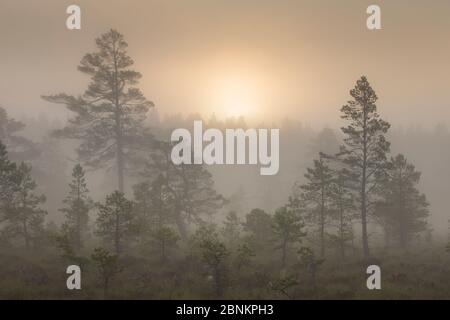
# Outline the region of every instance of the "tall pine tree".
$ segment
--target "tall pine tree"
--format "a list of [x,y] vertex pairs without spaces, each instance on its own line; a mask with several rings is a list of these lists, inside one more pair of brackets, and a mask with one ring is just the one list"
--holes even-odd
[[308,168],[305,175],[306,183],[300,186],[300,199],[309,211],[309,218],[318,228],[320,243],[320,254],[323,258],[325,254],[325,235],[326,227],[329,211],[330,191],[333,180],[333,176],[332,171],[326,161],[324,154],[319,153],[319,160],[314,160],[314,164],[313,168]]
[[358,184],[359,203],[361,219],[363,254],[366,261],[369,257],[369,245],[367,225],[368,223],[369,206],[371,196],[376,192],[377,176],[384,169],[390,147],[390,143],[386,140],[385,135],[390,127],[390,124],[381,119],[377,111],[376,101],[379,99],[365,76],[357,81],[355,88],[350,91],[350,94],[353,99],[341,108],[342,118],[350,123],[341,130],[345,134],[344,143],[340,151],[339,155],[343,161],[353,173]]
[[114,30],[110,30],[96,40],[98,52],[85,54],[77,70],[91,77],[91,82],[82,96],[75,97],[65,94],[42,96],[47,101],[66,105],[69,110],[75,113],[75,117],[69,120],[68,126],[56,132],[56,135],[65,138],[77,139],[82,141],[77,151],[81,161],[92,168],[99,168],[114,160],[118,179],[118,188],[119,192],[124,192],[124,173],[127,167],[127,162],[132,160],[149,134],[144,124],[146,113],[154,104],[147,100],[139,89],[135,87],[141,77],[140,73],[130,69],[134,62],[128,55],[126,49],[127,45],[122,34]]

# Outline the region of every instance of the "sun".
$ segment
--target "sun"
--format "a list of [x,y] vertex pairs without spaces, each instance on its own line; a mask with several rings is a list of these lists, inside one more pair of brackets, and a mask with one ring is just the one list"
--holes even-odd
[[211,97],[212,103],[211,107],[214,113],[228,117],[253,116],[257,111],[260,97],[260,93],[257,81],[248,75],[240,73],[228,73],[218,76],[212,84]]

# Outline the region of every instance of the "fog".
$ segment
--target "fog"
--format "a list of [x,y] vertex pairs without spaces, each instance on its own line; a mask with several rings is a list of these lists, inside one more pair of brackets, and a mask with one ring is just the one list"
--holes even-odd
[[450,23],[446,14],[450,8],[448,1],[435,1],[428,7],[421,1],[386,1],[382,9],[382,30],[371,32],[365,28],[366,10],[371,1],[350,0],[342,4],[332,1],[284,1],[280,3],[268,0],[224,1],[195,0],[191,1],[78,1],[82,11],[82,30],[70,31],[65,28],[66,10],[71,1],[46,0],[37,2],[4,0],[0,16],[0,35],[3,41],[0,68],[7,76],[0,79],[1,104],[14,115],[47,113],[52,118],[64,119],[67,115],[63,108],[52,106],[40,99],[40,95],[56,92],[81,93],[85,87],[88,79],[75,70],[82,56],[93,49],[95,37],[111,28],[119,30],[128,40],[130,56],[135,60],[135,66],[143,75],[140,85],[146,96],[155,103],[160,114],[199,113],[209,117],[213,112],[221,116],[231,115],[225,109],[242,108],[242,111],[232,110],[233,116],[240,112],[247,116],[274,119],[293,118],[317,128],[324,125],[337,126],[339,107],[346,102],[349,89],[361,74],[368,76],[379,94],[379,104],[385,118],[400,127],[421,126],[432,128],[440,122],[448,123],[449,79],[448,75],[450,46],[446,36]]
[[[221,226],[236,218],[243,234],[248,231],[251,211],[259,208],[273,217],[286,211],[296,200],[306,202],[296,209],[314,216],[319,211],[310,208],[306,192],[312,169],[325,157],[332,168],[349,165],[339,152],[349,136],[342,128],[349,126],[342,107],[353,99],[349,92],[366,77],[377,96],[377,113],[391,125],[381,136],[391,143],[390,150],[380,162],[396,166],[394,159],[400,153],[415,167],[408,196],[415,196],[405,206],[407,212],[417,212],[417,220],[399,227],[383,214],[400,213],[403,198],[387,195],[378,182],[395,189],[392,176],[374,172],[376,201],[368,204],[368,235],[361,231],[359,208],[350,207],[352,259],[360,259],[360,241],[367,237],[377,259],[388,259],[397,228],[407,225],[414,230],[408,237],[410,250],[442,250],[448,237],[449,215],[447,199],[450,176],[450,121],[450,43],[448,39],[450,2],[435,0],[431,6],[421,0],[382,1],[382,30],[370,31],[366,28],[366,8],[373,2],[364,0],[332,1],[216,0],[78,1],[81,11],[81,30],[69,30],[65,27],[67,7],[72,1],[48,0],[35,1],[3,0],[0,7],[0,37],[2,41],[0,65],[0,108],[0,141],[5,145],[10,160],[18,164],[23,161],[32,165],[31,177],[36,181],[36,192],[46,196],[40,207],[46,212],[44,232],[63,237],[68,219],[64,208],[76,165],[83,165],[89,196],[89,232],[84,249],[77,251],[80,256],[100,243],[107,244],[109,238],[97,230],[110,197],[119,189],[130,202],[129,212],[151,214],[151,226],[168,224],[185,243],[174,249],[173,270],[184,264],[187,239],[194,241],[205,225]],[[117,138],[106,137],[110,118],[99,127],[89,127],[93,118],[81,116],[92,105],[53,95],[63,93],[82,99],[95,97],[84,94],[92,80],[87,74],[76,70],[85,54],[98,51],[95,40],[112,29],[119,31],[128,45],[126,53],[135,61],[131,68],[143,74],[133,85],[143,92],[129,94],[141,109],[124,121],[131,138],[124,133],[123,143],[133,145],[126,151],[111,151],[109,142]],[[203,165],[184,176],[184,169],[164,164],[171,133],[176,128],[192,129],[194,120],[202,120],[206,128],[270,128],[280,129],[279,172],[265,177],[256,165]],[[123,245],[132,256],[147,252],[147,231],[133,229],[137,237]],[[335,250],[334,211],[330,209],[330,225],[322,226],[321,258],[325,256],[324,237],[330,242],[328,251]],[[191,178],[184,194],[195,193],[179,207],[160,209],[177,202],[168,194]],[[319,255],[316,221],[305,214],[305,227],[314,230],[305,242]],[[271,272],[276,269],[271,253],[256,246],[257,258]],[[18,245],[7,224],[0,235],[9,239],[6,251]],[[287,270],[296,264],[286,256],[294,251],[284,246],[282,269]],[[200,297],[208,291],[202,287],[197,291],[179,293],[178,297]],[[225,234],[222,240],[233,255],[239,247]],[[222,297],[226,291],[215,277],[215,297]],[[142,190],[160,190],[158,202]],[[211,198],[200,205],[196,197],[205,193]],[[55,245],[43,241],[52,256],[56,253]],[[251,297],[236,291],[225,297]],[[117,258],[124,252],[115,241]],[[158,184],[171,176],[174,183]],[[181,213],[186,214],[186,226],[182,226]],[[0,225],[10,223],[6,214]],[[311,298],[298,291],[294,296]],[[163,210],[172,212],[162,219]],[[148,210],[145,199],[152,202]],[[394,170],[387,165],[382,170]],[[427,256],[426,261],[437,261]],[[364,251],[365,262],[369,253]]]

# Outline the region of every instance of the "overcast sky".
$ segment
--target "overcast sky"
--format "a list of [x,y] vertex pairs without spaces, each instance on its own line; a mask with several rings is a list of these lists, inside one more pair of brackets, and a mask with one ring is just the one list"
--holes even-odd
[[[0,104],[16,116],[44,112],[64,118],[65,112],[61,106],[48,104],[40,99],[40,95],[61,92],[81,94],[89,80],[75,69],[83,55],[95,49],[94,39],[112,27],[123,33],[129,45],[129,51],[143,77],[140,87],[162,114],[178,112],[244,116],[271,119],[290,117],[309,123],[314,126],[335,125],[338,119],[340,106],[346,102],[349,90],[361,75],[367,75],[379,97],[379,109],[383,116],[397,126],[423,125],[432,126],[441,122],[449,123],[447,119],[450,114],[450,0],[421,1],[411,0],[376,1],[382,8],[382,31],[370,31],[365,28],[366,8],[375,1],[355,0],[338,1],[332,0],[297,1],[279,0],[86,0],[71,1],[52,0],[0,0],[0,71]],[[75,3],[82,8],[82,31],[70,31],[65,28],[66,6]]]

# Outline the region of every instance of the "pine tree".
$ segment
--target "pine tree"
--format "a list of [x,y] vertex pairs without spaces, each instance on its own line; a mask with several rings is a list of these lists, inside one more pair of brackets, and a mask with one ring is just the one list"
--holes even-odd
[[176,246],[176,244],[180,238],[176,232],[172,228],[165,226],[161,226],[154,230],[151,234],[151,238],[154,246],[159,252],[161,262],[166,262],[168,258],[167,256],[170,250]]
[[388,168],[380,178],[380,193],[382,200],[377,203],[376,210],[377,217],[381,219],[387,233],[397,238],[401,249],[406,250],[413,236],[421,232],[427,232],[428,225],[426,220],[429,214],[428,209],[429,204],[426,199],[426,196],[419,191],[417,187],[420,181],[421,173],[417,171],[413,165],[408,162],[404,155],[400,154],[395,157],[392,157],[388,165]]
[[345,259],[345,250],[347,242],[353,238],[353,228],[352,224],[355,214],[355,203],[353,191],[354,189],[353,183],[354,179],[351,174],[347,169],[343,168],[344,169],[333,169],[333,181],[330,190],[330,215],[336,224],[338,232],[336,238],[339,248],[340,254],[342,259]]
[[95,233],[107,242],[112,244],[117,255],[121,253],[123,248],[124,242],[132,238],[136,233],[136,224],[135,215],[133,211],[133,203],[129,200],[126,199],[124,194],[116,190],[114,193],[106,197],[106,203],[98,205],[99,211],[98,217],[96,223],[97,229]]
[[237,215],[235,211],[230,211],[227,215],[223,224],[221,231],[224,238],[229,247],[233,249],[237,248],[238,242],[239,242],[241,225],[240,220]]
[[152,154],[152,159],[147,164],[146,169],[143,174],[149,180],[159,179],[159,183],[163,189],[166,197],[170,198],[173,213],[172,217],[178,229],[180,235],[183,240],[188,239],[188,225],[192,223],[198,225],[204,223],[206,218],[210,218],[213,214],[223,207],[226,202],[225,198],[216,191],[214,185],[214,181],[211,174],[203,165],[195,164],[186,165],[188,164],[174,165],[170,159],[171,143],[166,143],[158,140],[158,144]]
[[302,247],[298,252],[300,259],[300,265],[305,268],[309,278],[312,291],[315,297],[317,298],[317,273],[320,267],[325,260],[316,258],[314,252],[310,248],[306,247]]
[[69,184],[69,194],[63,202],[66,206],[59,210],[65,214],[66,221],[63,225],[64,234],[67,234],[69,239],[76,249],[81,249],[83,238],[86,234],[88,230],[89,211],[92,206],[92,201],[88,195],[89,191],[87,187],[85,176],[85,172],[83,168],[79,163],[73,169],[72,176],[72,180]]
[[152,200],[152,190],[151,186],[149,182],[145,181],[146,182],[139,183],[133,186],[133,192],[135,205],[134,208],[136,214],[139,221],[140,229],[140,236],[142,241],[145,237],[145,236],[152,228],[156,224],[156,220],[153,213],[161,208],[162,203],[154,203]]
[[25,124],[21,122],[9,117],[5,109],[0,106],[0,140],[8,149],[10,157],[16,161],[28,161],[32,158],[36,157],[40,153],[36,144],[30,140],[24,137],[20,133],[25,129]]
[[167,188],[165,178],[160,174],[152,183],[145,181],[134,186],[135,210],[138,215],[140,222],[142,237],[149,232],[152,232],[164,226],[169,225],[174,223],[174,204],[173,206],[174,198],[172,192]]
[[109,251],[103,248],[94,248],[94,253],[90,256],[97,268],[102,281],[103,292],[105,297],[108,293],[109,288],[111,280],[119,273],[123,270],[119,266],[118,259],[118,255],[110,253]]
[[[169,183],[169,187],[176,192],[176,221],[180,231],[187,229],[187,224],[192,222],[196,224],[202,224],[205,218],[209,218],[222,207],[226,202],[222,195],[219,194],[214,187],[214,181],[210,172],[205,169],[203,165],[189,165],[181,164],[177,169],[178,174]],[[182,236],[184,232],[180,232]]]
[[256,255],[254,251],[249,245],[247,242],[242,242],[244,243],[240,243],[237,249],[237,254],[235,259],[235,263],[237,270],[241,270],[242,267],[246,266],[250,266],[252,262],[252,260]]
[[385,135],[390,127],[389,123],[381,119],[377,111],[376,103],[378,98],[375,92],[370,85],[366,77],[363,76],[356,84],[355,88],[349,92],[353,99],[346,105],[341,108],[342,118],[349,121],[349,125],[341,130],[345,134],[344,143],[339,153],[339,156],[352,172],[359,186],[358,188],[362,231],[363,253],[365,261],[369,258],[369,245],[367,228],[369,209],[369,201],[371,197],[375,192],[377,182],[376,176],[384,168],[390,147],[390,143],[386,140]]
[[250,245],[253,250],[258,251],[266,249],[269,240],[273,234],[272,223],[273,223],[271,215],[270,215],[261,209],[254,209],[246,215],[245,220],[243,224],[243,229],[248,235],[248,241]]
[[31,166],[24,163],[21,163],[17,168],[14,179],[14,193],[10,202],[9,202],[6,214],[6,218],[9,223],[8,228],[12,230],[11,234],[22,236],[27,249],[31,248],[31,245],[37,245],[42,240],[44,228],[44,218],[47,212],[40,207],[46,200],[45,195],[36,195],[35,190],[37,186],[31,176]]
[[299,282],[296,275],[286,275],[269,282],[269,288],[274,291],[280,293],[286,297],[291,300],[294,300],[294,294],[289,292],[294,288],[299,285]]
[[323,258],[325,254],[325,234],[328,214],[332,180],[333,180],[333,176],[332,171],[326,162],[324,155],[325,154],[319,153],[319,159],[314,161],[314,168],[308,168],[305,177],[307,181],[306,183],[300,186],[300,200],[306,205],[306,209],[310,211],[309,217],[311,221],[318,226],[320,242],[320,254]]
[[16,189],[15,188],[16,185],[15,180],[17,171],[17,167],[15,163],[11,162],[8,157],[6,147],[0,140],[0,222],[4,222],[7,218],[7,214],[8,210],[13,198],[13,195]]
[[147,100],[139,89],[135,87],[141,77],[140,73],[130,69],[134,62],[127,54],[127,44],[121,34],[114,30],[110,30],[95,41],[99,51],[93,53],[89,53],[84,56],[78,68],[79,71],[91,77],[91,82],[82,96],[76,97],[65,94],[42,96],[47,101],[66,105],[68,109],[77,115],[69,121],[68,127],[54,132],[58,137],[82,140],[77,152],[81,161],[87,165],[98,169],[114,159],[117,171],[119,192],[124,192],[124,173],[127,167],[127,163],[134,157],[141,144],[149,135],[144,125],[146,114],[153,103]]
[[171,225],[174,225],[174,207],[173,203],[174,199],[172,193],[166,186],[164,177],[161,174],[151,183],[147,181],[137,184],[133,188],[134,192],[135,204],[134,209],[137,215],[140,238],[143,244],[147,244],[150,242],[151,247],[155,248],[159,253],[162,262],[167,261],[167,255],[169,250],[176,246],[179,239],[178,233],[172,229]]
[[229,254],[229,252],[224,244],[220,241],[214,226],[201,226],[193,236],[194,242],[200,248],[203,260],[210,270],[214,281],[215,292],[217,297],[221,297],[223,293],[225,276],[224,271],[224,263]]
[[287,257],[288,253],[289,245],[300,242],[302,238],[307,234],[303,232],[304,224],[302,220],[298,211],[285,206],[278,209],[275,213],[273,220],[273,227],[274,239],[277,244],[276,248],[281,250],[282,254],[281,262],[283,269],[286,265]]

